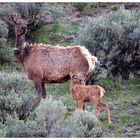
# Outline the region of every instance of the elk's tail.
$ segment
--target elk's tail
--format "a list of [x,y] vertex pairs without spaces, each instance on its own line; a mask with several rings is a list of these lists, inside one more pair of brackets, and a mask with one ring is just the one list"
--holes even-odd
[[100,89],[100,98],[102,98],[104,96],[105,92],[105,91],[101,86]]
[[93,64],[98,63],[98,61],[97,57],[93,56],[91,56],[92,62]]

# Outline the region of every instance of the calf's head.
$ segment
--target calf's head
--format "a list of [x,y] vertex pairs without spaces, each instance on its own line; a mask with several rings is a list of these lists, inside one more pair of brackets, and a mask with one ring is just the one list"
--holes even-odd
[[75,75],[71,73],[70,74],[71,82],[74,84],[80,84],[84,85],[85,83],[83,76],[79,73]]

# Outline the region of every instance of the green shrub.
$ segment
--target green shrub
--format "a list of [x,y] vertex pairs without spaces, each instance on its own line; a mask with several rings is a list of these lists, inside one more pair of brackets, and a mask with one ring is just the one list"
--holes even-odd
[[101,129],[99,121],[97,120],[93,113],[94,112],[82,111],[75,111],[68,121],[68,125],[69,124],[71,128],[73,128],[76,135],[76,137],[99,137],[97,136],[101,134]]
[[99,3],[99,6],[103,8],[106,8],[108,4],[109,3],[104,2],[100,2],[102,3]]
[[57,137],[58,138],[64,138],[75,137],[75,135],[74,130],[69,127],[68,125],[64,125],[64,126],[61,124],[56,124],[53,129],[52,128],[50,135],[49,133],[49,137],[53,138]]
[[14,10],[15,8],[15,11],[19,14],[20,14],[21,17],[27,18],[33,15],[37,16],[39,14],[42,7],[43,3],[38,3],[40,2],[36,3],[10,3],[10,5]]
[[[6,25],[6,30],[8,31],[4,31],[3,35],[4,34],[8,34],[5,36],[6,41],[9,37],[9,36],[13,38],[14,36],[14,28],[11,21],[10,16],[11,14],[16,12],[14,8],[9,4],[11,3],[3,3],[2,5],[1,3],[0,10],[0,20],[2,20]],[[5,54],[5,50],[3,50],[3,54]],[[1,27],[4,29],[5,29],[5,27]],[[7,45],[6,43],[5,48]]]
[[53,6],[49,7],[48,6],[49,10],[54,17],[55,19],[63,15],[64,15],[64,11],[63,6],[62,4],[56,4],[58,3],[54,4]]
[[[64,106],[61,100],[55,101],[54,99],[54,101],[50,99],[51,100],[48,100],[41,104],[40,105],[36,111],[40,111],[40,113],[38,113],[39,116],[41,112],[46,111],[44,112],[46,112],[46,129],[50,132],[51,129],[58,119],[59,120],[63,115],[64,117],[64,114],[66,110],[66,106]],[[41,107],[43,110],[40,110]]]
[[76,9],[76,10],[80,11],[84,9],[87,5],[87,3],[84,3],[80,2],[78,3],[74,3],[73,5]]
[[1,20],[0,21],[0,37],[2,37],[6,38],[8,34],[7,24]]
[[4,19],[4,17],[9,17],[7,16],[13,12],[15,12],[15,9],[9,4],[11,3],[4,3],[4,4],[0,6],[0,19]]
[[13,115],[8,115],[6,118],[6,122],[5,120],[4,125],[0,123],[0,127],[3,129],[0,131],[4,132],[2,136],[13,137],[47,137],[49,134],[51,130],[58,120],[60,120],[64,115],[65,110],[66,108],[60,100],[56,101],[51,101],[53,100],[49,99],[46,101],[42,101],[38,107],[32,112],[26,120],[19,120],[19,119],[16,113],[11,114]]
[[51,131],[50,137],[56,137],[54,136],[61,137],[97,137],[101,136],[101,129],[99,121],[97,121],[97,120],[93,114],[93,113],[86,111],[82,111],[82,110],[80,111],[76,111],[70,116],[66,119],[65,120],[63,119],[59,121],[58,122]]
[[8,62],[9,61],[8,58],[6,54],[6,44],[7,46],[6,42],[7,43],[8,29],[7,24],[1,20],[0,21],[0,63]]
[[7,133],[7,127],[5,127],[5,125],[0,122],[0,137],[6,137]]
[[15,114],[7,116],[6,120],[5,125],[6,126],[8,130],[7,131],[7,137],[25,137],[23,136],[27,135],[25,131],[27,129],[25,125],[24,126],[24,121],[23,120],[19,120],[17,116],[15,115],[17,114]]
[[85,6],[83,11],[84,13],[85,14],[89,16],[91,16],[98,12],[99,9],[97,9],[96,5],[92,3],[88,3],[86,7]]
[[17,94],[23,93],[28,89],[32,89],[33,87],[33,85],[29,81],[26,76],[26,75],[21,73],[17,71],[8,73],[8,72],[1,71],[0,74],[0,79],[1,77],[0,83],[0,87],[1,85],[4,91],[5,89],[5,92],[12,90],[17,93],[19,93]]
[[46,25],[41,28],[35,32],[31,35],[32,40],[36,42],[50,44],[56,44],[57,41],[57,43],[60,42],[62,40],[62,36],[60,35],[61,33],[61,25],[60,27],[59,23],[53,23],[55,24],[47,25],[46,27]]
[[138,12],[126,10],[119,10],[115,12],[111,12],[96,19],[95,18],[90,22],[85,25],[85,24],[81,25],[80,29],[78,33],[78,36],[75,41],[76,44],[80,43],[81,45],[85,45],[89,50],[93,54],[98,57],[99,60],[103,68],[107,69],[108,76],[110,76],[117,79],[117,78],[121,77],[124,79],[128,79],[131,72],[132,73],[136,73],[140,68],[140,58],[139,60],[140,53],[139,55],[140,49],[139,43],[140,37],[140,27],[139,25],[140,13]]
[[78,3],[74,3],[73,6],[74,6],[76,10],[84,12],[82,13],[89,16],[95,15],[94,14],[98,11],[96,3],[84,3],[80,2]]
[[22,74],[16,71],[16,72],[7,73],[3,71],[1,71],[0,74],[0,79],[1,77],[0,84],[0,106],[1,104],[0,113],[0,118],[1,122],[4,122],[7,115],[11,115],[15,112],[17,112],[20,118],[24,113],[28,114],[32,108],[34,102],[36,97],[33,93],[33,85],[24,77],[26,76]]
[[95,69],[91,74],[90,72],[90,75],[87,81],[86,82],[86,83],[91,84],[95,83],[103,79],[106,79],[108,74],[107,70],[103,67],[102,66],[100,63],[97,63]]

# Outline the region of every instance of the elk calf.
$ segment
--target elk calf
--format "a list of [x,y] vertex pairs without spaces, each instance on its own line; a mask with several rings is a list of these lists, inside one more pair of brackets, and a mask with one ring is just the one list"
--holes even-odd
[[105,91],[101,86],[97,85],[85,85],[84,81],[80,75],[79,74],[75,75],[74,76],[71,72],[70,74],[71,80],[70,84],[70,88],[72,96],[76,101],[77,102],[76,107],[78,109],[85,109],[85,102],[90,102],[94,105],[95,109],[96,118],[98,119],[98,117],[100,109],[102,109],[106,111],[107,113],[108,122],[110,125],[111,121],[110,116],[110,112],[107,104],[101,103],[101,100],[104,95]]

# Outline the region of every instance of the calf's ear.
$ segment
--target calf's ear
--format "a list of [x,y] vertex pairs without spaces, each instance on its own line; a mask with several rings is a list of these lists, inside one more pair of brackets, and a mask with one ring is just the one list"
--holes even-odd
[[72,80],[73,74],[71,71],[69,75]]
[[34,19],[35,21],[35,16],[34,15],[30,17],[27,19],[27,24],[29,24],[33,23]]

